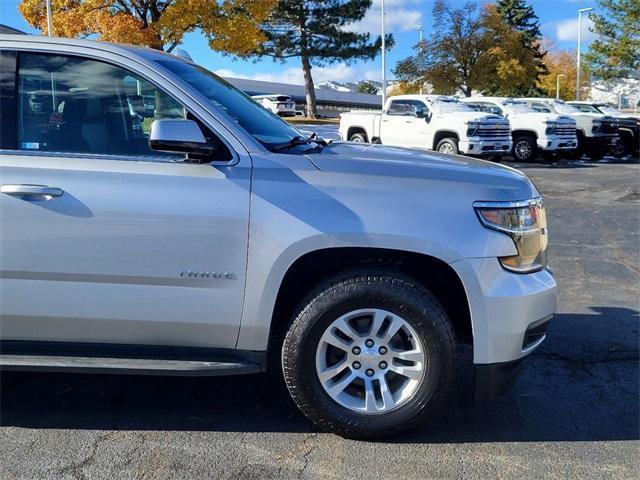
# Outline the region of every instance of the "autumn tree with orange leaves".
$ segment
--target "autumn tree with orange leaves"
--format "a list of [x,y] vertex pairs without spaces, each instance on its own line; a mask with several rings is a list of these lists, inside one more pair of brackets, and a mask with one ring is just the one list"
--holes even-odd
[[[266,38],[259,27],[274,6],[276,0],[165,0],[51,0],[53,15],[53,35],[67,37],[85,37],[97,34],[99,40],[142,45],[170,52],[181,42],[185,34],[200,29],[207,39],[212,49],[242,56],[254,50]],[[22,0],[19,10],[28,23],[46,34],[47,24],[45,0]]]

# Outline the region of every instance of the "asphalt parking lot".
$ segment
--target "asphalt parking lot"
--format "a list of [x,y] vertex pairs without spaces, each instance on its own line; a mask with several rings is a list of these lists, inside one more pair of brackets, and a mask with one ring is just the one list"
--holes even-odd
[[469,349],[460,349],[459,376],[452,399],[433,420],[415,433],[387,442],[371,443],[346,440],[331,434],[318,433],[293,406],[284,391],[266,387],[263,376],[205,379],[49,374],[4,374],[1,379],[0,412],[0,479],[183,478],[250,479],[329,478],[342,479],[373,478],[414,479],[431,478],[640,478],[639,335],[640,285],[640,165],[636,163],[592,163],[584,161],[544,165],[538,164],[520,165],[546,197],[551,233],[550,262],[559,282],[559,312],[542,347],[528,359],[511,393],[495,402],[473,403],[471,397],[472,375]]

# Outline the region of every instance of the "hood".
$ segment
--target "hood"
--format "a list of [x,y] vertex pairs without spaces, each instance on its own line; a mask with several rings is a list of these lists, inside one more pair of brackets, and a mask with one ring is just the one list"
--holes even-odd
[[505,124],[509,122],[506,119],[498,115],[483,113],[484,112],[468,111],[459,111],[457,112],[448,112],[440,113],[436,116],[441,117],[452,117],[466,122],[473,121],[487,123],[498,123]]
[[324,172],[368,176],[386,176],[392,178],[402,178],[423,179],[435,182],[450,182],[458,184],[477,185],[482,192],[476,200],[501,200],[508,201],[529,199],[540,195],[524,173],[513,168],[486,161],[463,156],[442,154],[437,152],[416,149],[344,142],[333,142],[317,153],[306,154],[310,161],[320,170]]
[[525,113],[521,113],[516,115],[509,115],[509,120],[530,120],[536,122],[554,122],[562,124],[566,124],[575,125],[576,123],[574,119],[569,116],[551,113],[539,112],[529,112]]

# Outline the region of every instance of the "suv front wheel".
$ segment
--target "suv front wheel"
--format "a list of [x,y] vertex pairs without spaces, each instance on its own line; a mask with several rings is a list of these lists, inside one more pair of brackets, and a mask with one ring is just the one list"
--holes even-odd
[[320,428],[351,438],[374,439],[410,430],[421,424],[447,392],[454,376],[455,354],[455,339],[453,330],[444,310],[428,290],[400,273],[355,270],[332,279],[315,290],[303,303],[290,327],[283,344],[282,363],[285,382],[293,399],[302,412]]

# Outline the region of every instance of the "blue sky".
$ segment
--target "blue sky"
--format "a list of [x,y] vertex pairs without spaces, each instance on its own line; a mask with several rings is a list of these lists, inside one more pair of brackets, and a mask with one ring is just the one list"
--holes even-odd
[[[182,48],[188,51],[196,62],[224,76],[242,77],[302,84],[302,75],[298,58],[283,64],[267,59],[256,62],[235,60],[210,50],[206,41],[200,33],[194,32],[185,38]],[[430,15],[434,0],[385,0],[386,20],[387,31],[394,34],[396,45],[387,57],[387,64],[390,70],[394,67],[397,61],[411,54],[411,46],[418,41],[418,27],[422,26],[427,37],[432,26]],[[529,0],[539,17],[543,34],[558,48],[575,48],[577,36],[577,9],[588,7],[597,7],[596,0]],[[373,61],[360,62],[349,65],[337,64],[314,68],[312,72],[316,83],[326,80],[343,81],[352,81],[365,79],[380,80],[380,61],[379,57]],[[30,32],[36,32],[29,28],[17,10],[20,0],[0,0],[0,22]],[[378,35],[380,31],[380,0],[373,0],[374,4],[363,21],[351,27],[356,30]],[[583,22],[583,49],[594,37]],[[469,0],[447,0],[455,6],[461,6]],[[478,5],[488,2],[478,1]],[[393,76],[388,72],[388,78]]]

